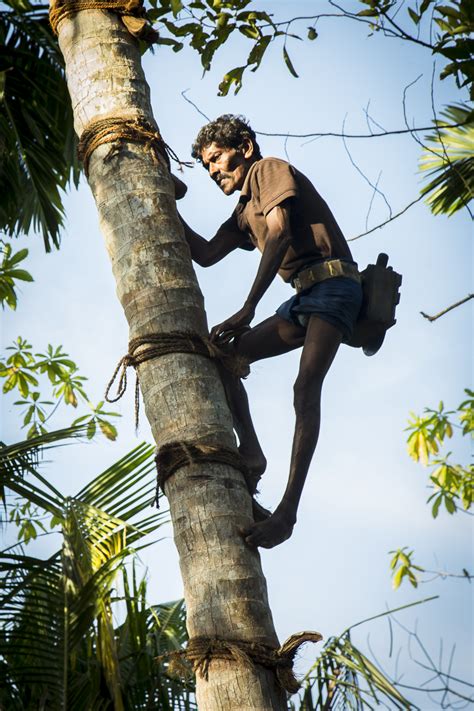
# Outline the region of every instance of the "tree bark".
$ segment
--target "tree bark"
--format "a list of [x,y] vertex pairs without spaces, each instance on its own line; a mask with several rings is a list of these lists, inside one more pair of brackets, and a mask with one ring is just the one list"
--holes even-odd
[[[165,163],[156,163],[146,146],[128,143],[119,151],[110,153],[111,143],[97,147],[89,163],[89,183],[96,201],[101,226],[117,285],[117,292],[130,327],[130,337],[189,330],[206,336],[208,332],[202,297],[193,270],[189,252],[176,212],[173,187]],[[176,545],[179,553],[187,611],[187,624],[190,637],[198,636],[248,640],[278,646],[258,553],[247,549],[236,529],[251,523],[251,503],[242,474],[231,467],[218,464],[194,464],[179,469],[166,483]],[[89,9],[60,21],[59,40],[66,64],[67,81],[74,111],[75,130],[79,136],[92,121],[110,117],[133,118],[140,116],[153,123],[148,87],[142,71],[137,43],[114,14]],[[172,441],[202,441],[228,447],[235,446],[231,419],[215,364],[204,356],[172,353],[138,366],[145,411],[158,447]],[[286,696],[277,683],[274,673],[258,665],[250,669],[232,661],[215,661],[210,664],[209,680],[197,677],[197,698],[200,711],[286,710]]]

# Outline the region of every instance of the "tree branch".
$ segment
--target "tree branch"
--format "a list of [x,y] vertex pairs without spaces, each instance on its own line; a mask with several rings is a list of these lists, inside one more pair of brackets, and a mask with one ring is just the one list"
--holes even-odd
[[[433,130],[434,125],[401,129],[385,130],[378,132],[372,132],[364,134],[354,134],[335,132],[321,132],[299,133],[255,131],[258,135],[273,137],[304,138],[312,138],[331,137],[357,139],[366,139],[415,133],[429,131]],[[451,123],[439,124],[437,128],[454,128],[466,125],[469,121],[464,121],[459,123]],[[201,114],[202,112],[196,107]]]
[[423,317],[432,322],[436,320],[450,311],[465,303],[474,297],[474,293],[471,293],[461,300],[455,303],[444,309],[437,314],[433,316],[431,316],[422,311],[419,312]]
[[348,242],[354,241],[372,233],[377,230],[382,228],[402,215],[410,209],[414,205],[422,200],[424,196],[420,195],[420,196],[411,202],[407,205],[401,210],[385,221],[367,231],[360,234],[356,236],[347,239]]

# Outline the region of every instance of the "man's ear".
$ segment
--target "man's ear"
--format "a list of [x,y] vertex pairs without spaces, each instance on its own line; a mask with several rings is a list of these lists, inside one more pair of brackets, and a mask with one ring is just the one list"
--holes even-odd
[[242,153],[244,158],[247,159],[254,157],[255,152],[255,148],[253,143],[250,138],[245,138],[242,144]]

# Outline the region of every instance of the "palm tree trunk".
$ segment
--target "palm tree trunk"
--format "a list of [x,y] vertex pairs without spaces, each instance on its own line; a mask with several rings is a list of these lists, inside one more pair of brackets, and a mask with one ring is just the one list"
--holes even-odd
[[[146,146],[130,143],[111,156],[109,144],[99,146],[91,156],[88,179],[98,207],[101,228],[112,263],[118,294],[130,327],[130,338],[174,331],[194,331],[207,336],[207,327],[202,298],[191,263],[189,251],[176,213],[173,188],[167,168],[154,160]],[[166,488],[183,579],[189,637],[250,640],[273,646],[278,644],[268,603],[266,586],[258,554],[246,548],[236,529],[251,523],[251,502],[241,473],[229,466],[212,463],[182,467],[167,481]],[[153,123],[148,85],[144,79],[137,44],[116,15],[91,9],[61,20],[58,39],[65,59],[68,85],[74,110],[75,129],[79,137],[91,121],[111,117],[134,118],[140,115]],[[140,382],[146,412],[156,443],[160,446],[172,441],[204,441],[226,447],[234,446],[232,423],[216,367],[209,359],[193,354],[169,354],[139,365]],[[286,710],[286,696],[277,683],[273,672],[258,666],[248,667],[233,661],[217,660],[210,665],[208,681],[197,677],[197,695],[200,711]]]

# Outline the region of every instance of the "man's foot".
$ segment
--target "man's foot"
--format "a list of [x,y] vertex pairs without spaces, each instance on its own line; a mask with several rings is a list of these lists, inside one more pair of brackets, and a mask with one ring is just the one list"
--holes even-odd
[[252,510],[253,516],[255,523],[262,522],[268,520],[272,515],[272,513],[261,505],[253,496],[252,498]]
[[277,509],[268,519],[262,522],[258,522],[245,529],[241,529],[240,532],[246,544],[253,548],[261,547],[269,549],[275,547],[291,537],[296,520],[294,516]]

